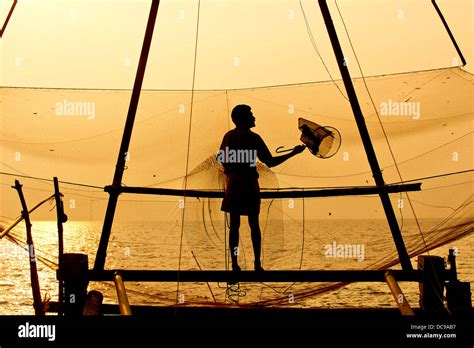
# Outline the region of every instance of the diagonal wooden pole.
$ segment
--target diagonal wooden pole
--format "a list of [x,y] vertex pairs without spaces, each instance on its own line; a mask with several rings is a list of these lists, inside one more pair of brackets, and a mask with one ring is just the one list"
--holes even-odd
[[[134,85],[128,112],[121,144],[119,152],[112,186],[119,188],[121,185],[127,156],[139,100],[149,52],[153,35],[160,0],[152,0],[152,2],[149,15],[143,44]],[[106,212],[100,241],[94,265],[94,269],[99,270],[104,269],[108,244],[117,204],[119,191],[111,191],[109,194],[109,199]]]
[[[23,220],[23,216],[20,216],[9,226],[4,230],[0,233],[0,239],[1,239],[7,235],[8,235],[9,232]],[[34,208],[29,209],[28,213],[30,214],[33,212],[42,205],[47,202],[52,200],[54,198],[54,194],[53,194],[40,202],[33,207]]]
[[[56,204],[57,219],[58,235],[58,268],[61,269],[61,265],[64,251],[63,232],[63,223],[67,221],[67,217],[64,212],[63,202],[61,197],[63,197],[59,190],[59,182],[57,177],[53,177],[54,185],[54,196]],[[58,311],[58,315],[63,315],[64,295],[64,282],[59,271],[58,274],[58,300],[59,306]]]
[[17,4],[17,0],[14,0],[13,4],[12,4],[9,12],[1,29],[0,30],[0,38],[2,38],[5,32],[7,26],[10,20],[14,10]]
[[437,3],[436,4],[436,0],[432,0],[432,3],[442,22],[454,46],[462,62],[462,66],[465,66],[467,63],[463,54],[450,29],[448,24],[443,15]]
[[[326,0],[318,0],[337,62],[345,87],[362,141],[373,175],[377,187],[381,188],[386,186],[383,177],[363,115],[360,106],[345,59],[331,16]],[[398,253],[400,262],[403,270],[413,270],[396,217],[388,193],[381,190],[379,194],[386,216]]]
[[17,179],[15,181],[15,186],[11,187],[17,190],[20,200],[22,208],[22,215],[26,225],[27,238],[27,242],[29,254],[30,268],[30,272],[31,284],[33,296],[33,304],[35,311],[35,315],[40,316],[44,316],[45,312],[42,304],[40,288],[38,277],[36,258],[33,240],[31,230],[32,225],[31,224],[28,211],[27,206],[22,190],[22,186]]

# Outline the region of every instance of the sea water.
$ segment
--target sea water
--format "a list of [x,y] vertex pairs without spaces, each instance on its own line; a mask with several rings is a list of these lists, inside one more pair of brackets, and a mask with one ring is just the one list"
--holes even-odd
[[[301,222],[285,222],[284,227],[271,222],[263,229],[263,266],[268,270],[276,269],[309,270],[366,269],[390,260],[396,257],[396,250],[385,220],[338,220],[326,219]],[[365,307],[394,308],[396,305],[386,283],[355,283],[316,295],[305,297],[300,295],[322,287],[320,283],[286,284],[272,283],[240,283],[240,297],[234,293],[234,301],[228,297],[227,284],[203,283],[134,283],[126,282],[126,286],[131,305],[232,305],[255,304],[273,299],[280,299],[281,306],[332,308],[343,307]],[[207,231],[209,238],[199,230],[201,226],[188,224],[183,229],[179,221],[171,222],[140,222],[114,223],[107,254],[106,269],[166,269],[171,270],[226,269],[226,243],[224,236],[212,235],[216,231]],[[4,238],[0,243],[0,315],[33,315],[28,253]],[[93,266],[101,231],[101,222],[71,221],[65,224],[64,239],[65,251],[89,254],[89,268]],[[449,248],[456,248],[458,273],[460,280],[474,283],[474,237],[472,235],[430,251],[430,255],[447,256]],[[38,255],[57,263],[57,227],[54,221],[33,222],[33,236]],[[42,296],[57,301],[58,287],[55,271],[38,261],[39,278]],[[242,220],[239,261],[243,269],[253,269],[253,254],[248,229]],[[88,288],[101,291],[104,295],[104,303],[116,303],[116,293],[112,282],[91,282]],[[418,283],[401,282],[400,285],[411,307],[419,307]],[[403,231],[406,241],[421,241],[421,237],[414,221],[405,221]],[[24,225],[19,225],[11,233],[22,241],[26,240]],[[427,230],[436,225],[437,220],[421,220],[422,230]],[[285,231],[275,236],[273,230]],[[417,267],[415,257],[412,261],[413,267]]]

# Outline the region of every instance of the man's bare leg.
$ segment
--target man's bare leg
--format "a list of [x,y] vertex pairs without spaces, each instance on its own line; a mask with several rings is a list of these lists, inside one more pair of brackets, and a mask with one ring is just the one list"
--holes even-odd
[[255,261],[254,263],[256,271],[263,271],[261,264],[260,258],[261,252],[261,233],[259,225],[259,213],[255,214],[249,214],[248,219],[251,231],[251,235],[252,243],[254,251]]
[[238,264],[238,253],[239,235],[240,219],[240,215],[235,213],[230,213],[230,218],[229,241],[229,246],[231,257],[232,263],[232,267],[233,271],[240,271],[240,268]]

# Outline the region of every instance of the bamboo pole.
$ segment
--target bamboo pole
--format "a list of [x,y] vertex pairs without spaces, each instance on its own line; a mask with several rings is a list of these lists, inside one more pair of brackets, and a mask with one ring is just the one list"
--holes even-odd
[[[382,188],[386,186],[366,124],[350,74],[345,59],[329,9],[327,4],[327,0],[318,0],[328,33],[338,65],[352,109],[369,164],[377,187]],[[402,269],[406,271],[411,271],[413,269],[395,214],[392,204],[389,197],[388,193],[381,190],[379,194],[386,216],[398,254]]]
[[457,52],[460,57],[462,62],[462,66],[465,66],[467,63],[458,44],[457,43],[449,27],[447,22],[444,17],[439,7],[436,2],[436,0],[432,0],[432,3],[442,22],[454,46]]
[[2,38],[5,32],[7,26],[9,22],[15,8],[17,4],[18,0],[14,0],[12,5],[11,6],[10,10],[7,16],[1,29],[0,30],[0,38]]
[[27,237],[27,241],[29,253],[30,267],[30,274],[33,297],[33,306],[35,310],[35,315],[44,317],[45,313],[41,299],[40,285],[39,284],[37,269],[36,258],[33,240],[31,230],[32,225],[31,224],[27,207],[25,199],[22,190],[22,186],[17,179],[15,181],[15,186],[13,186],[17,191],[19,196],[22,207],[22,216],[25,221],[26,227]]
[[385,272],[385,279],[387,284],[390,289],[400,311],[403,316],[413,316],[415,315],[406,298],[398,284],[396,279],[390,271]]
[[[116,165],[113,181],[113,186],[120,186],[122,181],[123,175],[125,168],[125,163],[130,143],[137,110],[148,57],[152,41],[160,0],[152,0],[146,28],[138,66],[129,106],[125,125]],[[112,192],[110,194],[101,235],[94,266],[95,270],[104,270],[108,244],[118,199],[119,192]]]
[[[61,197],[61,194],[59,190],[59,186],[58,177],[53,177],[54,185],[54,196],[56,204],[57,219],[58,235],[58,266],[60,269],[64,250],[63,235],[63,222],[67,222],[67,217],[64,213],[63,204]],[[58,315],[63,315],[64,295],[64,282],[60,273],[58,271],[58,300],[59,304]]]
[[[16,219],[12,224],[0,233],[0,239],[1,239],[6,236],[9,232],[23,220],[23,215],[22,215]],[[40,202],[28,211],[29,215],[42,205],[47,202],[54,198],[54,194],[53,194]]]
[[54,176],[54,192],[55,190],[54,196],[56,204],[57,217],[58,237],[58,253],[59,257],[58,259],[60,262],[60,259],[63,254],[63,223],[67,221],[67,217],[64,213],[63,204],[61,197],[62,196],[59,190],[59,185],[58,178]]
[[126,292],[125,286],[121,275],[119,272],[116,272],[114,276],[114,281],[118,298],[119,306],[121,315],[128,316],[132,315],[132,314],[128,299]]

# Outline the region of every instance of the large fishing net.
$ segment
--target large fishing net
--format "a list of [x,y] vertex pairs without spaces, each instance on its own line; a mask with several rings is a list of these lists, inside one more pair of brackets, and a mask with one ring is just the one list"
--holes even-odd
[[[210,191],[223,190],[224,172],[215,158],[224,134],[234,127],[229,114],[236,104],[249,104],[256,118],[256,129],[272,152],[279,146],[296,146],[301,136],[298,118],[337,129],[343,139],[339,152],[324,161],[305,152],[272,169],[258,162],[261,191],[303,191],[322,188],[372,186],[374,182],[361,139],[337,69],[317,6],[310,1],[252,2],[223,2],[212,9],[203,0],[198,24],[196,2],[162,2],[126,163],[123,185]],[[68,18],[57,18],[59,23],[75,18],[74,27],[58,33],[48,22],[37,23],[45,40],[36,60],[27,64],[22,57],[30,54],[27,42],[22,54],[13,52],[20,33],[13,20],[1,44],[4,57],[3,86],[0,90],[1,126],[0,210],[5,227],[18,216],[20,208],[16,192],[10,188],[15,177],[23,183],[28,202],[37,202],[52,193],[51,177],[58,176],[69,220],[65,225],[65,249],[70,252],[87,252],[93,265],[108,198],[102,187],[111,183],[131,93],[132,84],[149,3],[137,5],[141,23],[124,16],[131,5],[126,2],[119,3],[118,17],[83,44],[94,52],[73,58],[83,50],[74,45],[91,20],[82,16],[85,6],[73,1],[71,7],[63,8]],[[367,49],[360,21],[349,15],[356,5],[341,2],[340,7],[360,61],[379,62],[368,65],[363,79],[333,3],[331,8],[354,76],[353,82],[386,183],[422,182],[422,191],[390,195],[409,254],[415,256],[464,237],[473,231],[472,160],[473,75],[460,67],[429,60],[417,44],[424,38],[409,36],[406,49],[388,54],[382,48],[411,28],[429,25],[441,43],[447,40],[434,11],[426,5],[429,16],[398,18],[414,9],[409,1],[380,7],[380,15],[395,16],[385,37],[374,37],[372,44],[379,50]],[[333,269],[380,269],[398,266],[398,256],[378,196],[263,199],[260,214],[263,266],[268,270]],[[106,269],[172,269],[229,270],[228,218],[220,209],[221,199],[121,194],[119,200],[107,256]],[[242,284],[126,283],[132,304],[288,305],[295,302],[309,306],[316,296],[345,284]],[[35,224],[35,220],[54,220],[52,207],[41,207],[32,217],[39,256],[54,268],[57,246],[54,223]],[[253,269],[253,252],[248,223],[241,218],[239,261],[243,269]],[[125,42],[136,41],[131,52],[124,52],[116,31],[120,18],[128,28]],[[106,284],[90,284],[106,292],[107,301],[114,301],[114,290]],[[21,246],[24,232],[19,226],[8,237]],[[363,18],[366,27],[378,27],[380,18]],[[395,70],[389,67],[409,53],[406,64]],[[451,62],[454,55],[448,41],[445,52],[445,60]],[[197,23],[200,29],[197,57],[194,52]],[[18,5],[18,18],[31,16],[27,10]],[[69,61],[53,62],[66,49]],[[275,16],[266,15],[267,7],[275,3]],[[247,19],[245,28],[236,29],[244,13]],[[108,38],[108,46],[99,46],[100,40]],[[101,4],[95,15],[104,16]],[[363,3],[356,12],[369,10]],[[120,78],[111,73],[116,70],[124,75]],[[54,274],[43,279],[55,281]],[[120,60],[115,68],[107,65]],[[261,25],[262,18],[268,18],[265,26]]]

